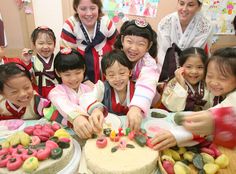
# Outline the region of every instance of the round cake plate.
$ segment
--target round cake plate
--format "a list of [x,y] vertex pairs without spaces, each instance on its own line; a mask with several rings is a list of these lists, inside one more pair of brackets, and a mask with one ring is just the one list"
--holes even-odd
[[[57,174],[66,174],[64,173],[72,174],[77,173],[78,168],[81,156],[81,148],[79,143],[74,139],[73,140],[74,149],[74,153],[72,157],[72,158],[65,168],[58,172]],[[7,136],[5,133],[2,137],[0,134],[0,141],[3,140],[14,133],[18,131],[20,131],[24,129],[25,127],[37,124],[43,124],[47,123],[47,120],[43,119],[39,119],[41,120],[30,120],[24,121],[24,122],[18,129],[10,131],[8,131]]]
[[[145,129],[147,131],[147,135],[150,137],[154,137],[157,132],[161,130],[159,129],[171,130],[175,129],[177,125],[175,123],[173,117],[174,119],[173,115],[176,113],[172,113],[162,109],[150,109],[147,116],[143,121],[141,127]],[[152,112],[154,112],[162,114],[166,116],[167,117],[160,118],[156,118],[151,116]]]
[[118,118],[120,117],[116,115],[111,113],[107,113],[109,114],[105,117],[105,124],[109,125],[110,123],[111,125],[113,130],[118,131],[119,128],[122,127],[122,122],[120,118]]
[[[49,122],[44,118],[42,118],[38,120],[24,120],[24,122],[21,126],[14,130],[6,130],[6,128],[4,128],[5,126],[0,129],[1,133],[0,131],[0,141],[3,140],[9,136],[19,131],[23,131],[25,127],[31,126],[37,124],[44,124]],[[7,120],[3,120],[3,121],[7,121]],[[13,121],[11,120],[9,120],[9,121]]]
[[58,172],[57,174],[64,174],[68,173],[69,174],[73,174],[77,173],[78,169],[81,156],[81,148],[78,142],[77,141],[73,139],[74,149],[74,153],[72,158],[65,168]]
[[165,119],[161,118],[156,118],[154,119],[145,119],[142,125],[142,128],[146,130],[147,131],[147,135],[150,137],[154,137],[157,132],[158,132],[162,129],[170,130],[175,128],[174,127],[173,123],[172,123]]
[[[143,120],[141,126],[141,128],[145,128],[144,129],[147,127],[143,127],[147,124],[148,121],[153,120],[163,120],[163,122],[164,122],[171,125],[174,122],[172,118],[171,118],[173,113],[171,113],[165,110],[159,109],[150,109],[148,113],[146,118],[144,119]],[[122,128],[125,129],[128,127],[127,118],[128,117],[124,115],[122,116],[117,117],[121,120]],[[165,115],[167,116],[164,118],[155,118],[151,117],[151,113],[153,112],[157,112]]]
[[[145,119],[143,121],[141,127],[145,129],[147,131],[147,135],[150,137],[154,137],[160,129],[164,129],[169,131],[173,133],[174,134],[177,141],[177,142],[181,142],[180,146],[192,146],[198,144],[198,141],[194,141],[193,139],[193,135],[182,126],[177,125],[174,120],[174,115],[177,113],[168,112],[164,110],[156,109],[151,109],[150,113],[154,111],[157,112],[164,114],[167,114],[167,116],[163,118],[154,118],[149,116]],[[192,113],[193,112],[189,112],[183,111],[185,112],[180,112],[183,113],[184,115],[188,115]]]

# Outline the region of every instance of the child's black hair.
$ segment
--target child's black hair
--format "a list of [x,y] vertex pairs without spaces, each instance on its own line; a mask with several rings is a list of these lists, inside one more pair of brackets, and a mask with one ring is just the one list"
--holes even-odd
[[122,50],[116,49],[110,52],[106,53],[103,57],[101,61],[101,65],[103,73],[106,74],[106,69],[112,66],[116,61],[120,63],[122,65],[126,67],[130,70],[132,70],[132,62],[130,62],[126,55]]
[[37,27],[36,30],[35,28],[31,35],[31,40],[34,46],[36,42],[36,41],[38,37],[39,33],[46,33],[54,42],[55,45],[56,43],[56,38],[54,33],[53,30],[45,26],[39,26],[41,27]]
[[189,57],[194,57],[199,56],[203,63],[205,65],[208,59],[208,57],[204,50],[202,48],[198,47],[192,47],[188,48],[182,51],[179,58],[179,65],[182,66],[183,66],[186,61]]
[[17,76],[21,75],[19,76],[24,76],[28,78],[31,82],[31,77],[30,73],[23,65],[16,63],[11,62],[13,63],[8,63],[1,65],[0,66],[0,93],[2,93],[4,89],[4,85],[7,81],[13,77]]
[[210,62],[215,61],[218,67],[215,67],[219,69],[220,73],[224,75],[225,77],[227,74],[231,74],[236,77],[236,48],[226,47],[227,48],[222,48],[215,51],[211,57],[209,59],[206,66],[207,69],[207,66]]
[[[68,48],[70,51],[68,53],[64,53],[61,51],[59,51],[55,58],[54,63],[54,68],[58,73],[63,72],[70,70],[79,69],[84,69],[86,70],[85,60],[83,56],[77,51],[73,49]],[[61,78],[57,76],[57,74],[56,73],[56,77],[60,84],[61,82],[62,84]]]
[[122,37],[123,35],[123,37],[128,35],[139,36],[146,38],[149,42],[149,47],[152,42],[152,44],[149,50],[149,54],[154,58],[156,58],[157,54],[157,35],[155,31],[152,28],[150,24],[146,24],[148,25],[144,27],[140,27],[136,24],[135,20],[130,20],[132,21],[128,21],[124,22],[120,29],[120,33],[117,37],[116,42],[115,41],[114,47],[118,49],[122,49],[123,48],[122,41],[121,42]]

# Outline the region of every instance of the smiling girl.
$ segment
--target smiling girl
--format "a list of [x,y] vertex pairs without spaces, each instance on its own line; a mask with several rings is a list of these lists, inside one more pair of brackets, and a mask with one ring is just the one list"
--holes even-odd
[[92,130],[90,125],[86,116],[87,114],[82,109],[79,105],[81,104],[79,99],[82,94],[91,91],[90,87],[82,83],[84,79],[85,72],[86,70],[84,57],[77,51],[70,48],[64,48],[56,55],[54,63],[55,70],[56,76],[60,84],[56,85],[50,92],[48,96],[52,103],[63,117],[63,118],[57,117],[59,118],[53,118],[56,120],[63,119],[62,123],[67,123],[72,124],[76,133],[82,138],[86,138],[91,136]]
[[214,105],[217,105],[214,107],[222,107],[235,106],[236,100],[236,48],[223,48],[214,52],[213,56],[210,58],[207,64],[206,83],[207,87],[211,93],[215,96],[214,101]]
[[15,119],[38,119],[43,116],[43,108],[51,105],[48,100],[42,98],[34,91],[32,86],[30,72],[26,68],[19,64],[13,63],[8,63],[0,66],[0,93],[3,97],[0,102],[0,120]]
[[[169,81],[164,89],[162,96],[162,102],[165,107],[169,110],[173,112],[184,111],[195,111],[205,109],[207,109],[212,106],[213,102],[213,96],[211,96],[206,88],[204,81],[205,69],[205,65],[207,61],[207,56],[203,49],[196,47],[192,47],[184,50],[181,54],[179,58],[179,64],[180,68],[175,71],[175,77]],[[157,132],[152,141],[155,150],[162,150],[176,145],[176,143],[181,143],[182,139],[178,138],[178,132],[176,135],[176,131],[166,130],[162,130]]]
[[121,31],[116,40],[114,47],[123,50],[130,62],[132,62],[132,71],[131,76],[132,80],[136,81],[135,86],[135,92],[133,97],[129,105],[129,110],[127,114],[128,120],[129,125],[132,130],[139,130],[141,124],[142,118],[146,116],[152,104],[156,102],[154,100],[155,96],[159,96],[156,92],[157,83],[159,78],[160,72],[158,72],[157,65],[155,60],[157,53],[157,45],[156,32],[152,29],[151,25],[147,23],[143,18],[139,18],[137,19],[124,22],[120,30]]
[[31,35],[31,39],[33,44],[33,46],[37,55],[33,57],[33,66],[36,82],[34,82],[34,88],[39,94],[45,98],[47,98],[48,94],[50,91],[57,83],[55,76],[53,64],[54,60],[54,51],[56,42],[56,38],[54,32],[49,28],[45,26],[42,26],[38,27],[33,31]]
[[162,97],[162,102],[165,107],[169,110],[174,112],[183,111],[197,111],[207,109],[212,106],[212,96],[211,99],[208,91],[207,91],[204,83],[205,65],[208,58],[203,49],[195,47],[191,47],[183,51],[179,58],[179,64],[180,68],[175,71],[175,78],[169,81],[167,85],[164,89]]

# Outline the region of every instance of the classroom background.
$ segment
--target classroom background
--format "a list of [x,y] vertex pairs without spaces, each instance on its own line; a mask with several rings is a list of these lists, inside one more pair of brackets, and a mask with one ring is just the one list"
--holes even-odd
[[[56,51],[60,50],[58,42],[64,20],[73,14],[74,12],[72,5],[73,0],[24,0],[5,0],[0,2],[0,11],[4,24],[8,44],[6,51],[7,56],[12,57],[19,56],[23,47],[31,47],[30,35],[34,28],[38,26],[49,26],[55,32],[57,39]],[[216,23],[214,16],[216,13],[221,19],[221,30],[214,31],[218,34],[213,45],[211,51],[227,46],[236,46],[236,37],[232,31],[230,32],[226,31],[224,25],[230,25],[229,21],[236,13],[236,0],[224,0],[220,1],[212,0],[204,0],[204,7],[203,9],[212,21]],[[147,15],[145,17],[155,30],[157,29],[157,25],[161,18],[170,13],[175,11],[176,9],[177,0],[134,0],[133,1],[138,6],[139,1],[143,1],[145,3],[145,7],[151,6],[157,7],[157,10],[149,9],[149,13],[142,11],[128,11],[127,8],[123,8],[123,13],[106,11],[107,9],[111,9],[112,5],[107,3],[117,2],[121,0],[115,0],[111,1],[103,0],[105,13],[108,13],[111,18],[114,17],[118,30],[124,20],[136,18],[138,14]],[[126,7],[124,3],[122,7]],[[126,0],[121,1],[126,2]]]

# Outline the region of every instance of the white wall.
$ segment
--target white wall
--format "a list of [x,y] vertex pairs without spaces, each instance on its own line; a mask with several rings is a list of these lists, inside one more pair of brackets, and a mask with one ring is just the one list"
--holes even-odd
[[41,26],[47,26],[53,30],[56,36],[57,41],[56,45],[55,54],[59,49],[59,45],[60,35],[62,28],[63,23],[64,23],[63,19],[62,10],[62,5],[61,0],[32,0],[33,6],[34,15],[35,21],[35,25],[36,27]]

